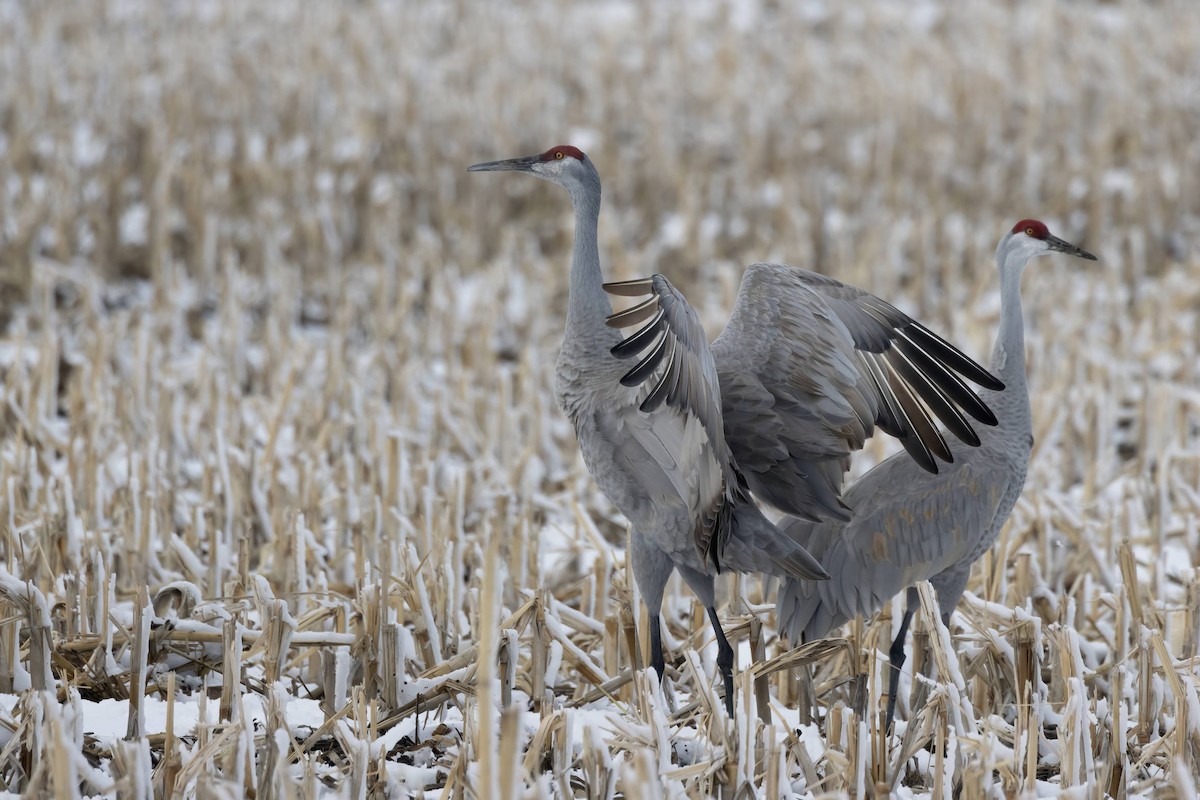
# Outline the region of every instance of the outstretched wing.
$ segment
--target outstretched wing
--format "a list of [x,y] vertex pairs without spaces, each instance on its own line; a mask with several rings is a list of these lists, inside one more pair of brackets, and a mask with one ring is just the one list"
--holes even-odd
[[[851,333],[856,349],[883,371],[889,368],[916,390],[918,396],[953,434],[972,446],[978,446],[979,440],[963,412],[986,425],[996,425],[995,416],[963,379],[993,391],[1004,390],[1004,384],[983,367],[925,326],[874,295],[826,276],[800,269],[794,269],[797,279],[822,297]],[[903,429],[903,421],[884,419],[877,422],[884,431],[899,436],[892,426]],[[900,403],[899,392],[895,391],[896,403]]]
[[1003,389],[1003,384],[959,350],[882,299],[818,274],[783,265],[759,263],[746,269],[730,321],[711,347],[719,378],[727,444],[751,490],[781,510],[806,519],[849,518],[839,496],[847,460],[878,427],[901,440],[908,452],[926,471],[937,472],[937,459],[950,463],[954,459],[933,418],[970,446],[980,444],[968,418],[995,425],[996,419],[963,378],[991,389]]

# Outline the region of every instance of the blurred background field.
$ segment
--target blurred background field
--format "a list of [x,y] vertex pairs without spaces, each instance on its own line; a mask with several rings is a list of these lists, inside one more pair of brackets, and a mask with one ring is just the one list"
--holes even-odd
[[[1188,2],[622,2],[196,2],[0,2],[0,698],[0,785],[62,797],[144,791],[199,796],[668,796],[1043,794],[1194,797],[1200,765],[1200,110],[1200,17]],[[954,650],[918,635],[913,663],[937,662],[932,682],[904,679],[918,694],[890,742],[854,698],[877,702],[892,614],[846,629],[847,643],[811,646],[820,715],[804,714],[776,637],[770,596],[755,578],[727,584],[724,613],[740,639],[745,693],[730,729],[712,689],[714,646],[689,592],[673,581],[665,608],[675,661],[666,698],[634,672],[643,614],[625,569],[623,522],[593,486],[549,388],[565,307],[572,218],[562,192],[532,179],[465,174],[468,163],[539,152],[561,142],[586,150],[604,179],[600,253],[611,280],[662,271],[689,296],[715,337],[747,263],[775,259],[828,273],[891,300],[985,360],[999,313],[992,252],[1002,232],[1029,215],[1099,256],[1098,265],[1047,257],[1031,266],[1024,283],[1036,447],[1025,494],[953,620]],[[858,473],[892,449],[873,441],[854,465]]]

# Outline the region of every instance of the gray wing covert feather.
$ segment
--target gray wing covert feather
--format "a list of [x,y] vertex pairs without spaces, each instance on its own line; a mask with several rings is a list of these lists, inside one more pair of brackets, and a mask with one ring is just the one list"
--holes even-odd
[[904,321],[908,318],[889,304],[879,300],[875,315],[869,312],[865,303],[878,299],[863,290],[822,274],[795,268],[796,280],[821,296],[851,333],[858,348],[873,353],[883,352],[890,345],[891,339],[886,329],[879,325],[880,316],[893,325]]

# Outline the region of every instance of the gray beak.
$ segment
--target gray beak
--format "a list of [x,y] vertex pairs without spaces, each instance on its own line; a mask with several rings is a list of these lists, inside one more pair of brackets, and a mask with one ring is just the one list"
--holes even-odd
[[470,172],[503,171],[530,172],[532,166],[540,161],[540,155],[481,163],[470,166],[466,171]]
[[1097,257],[1088,252],[1053,235],[1049,235],[1046,240],[1050,250],[1060,252],[1089,260],[1097,261]]

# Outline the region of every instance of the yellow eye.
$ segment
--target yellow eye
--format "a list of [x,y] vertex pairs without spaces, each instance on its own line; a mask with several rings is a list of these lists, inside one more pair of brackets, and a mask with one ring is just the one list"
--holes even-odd
[[555,158],[559,160],[563,159],[565,154],[561,151],[557,151],[555,154]]
[[1034,228],[1032,227],[1027,227],[1024,232],[1027,236],[1033,237],[1034,235]]

